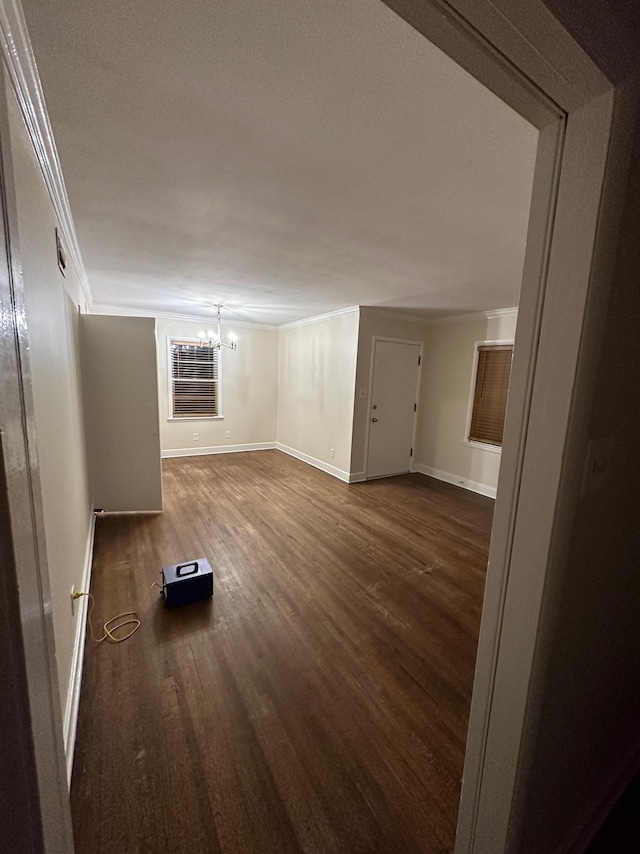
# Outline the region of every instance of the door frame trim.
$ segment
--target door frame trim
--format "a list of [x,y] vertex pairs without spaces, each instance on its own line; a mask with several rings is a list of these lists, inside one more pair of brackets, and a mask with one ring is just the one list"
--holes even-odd
[[[406,339],[377,335],[372,335],[369,381],[369,396],[367,412],[367,421],[365,435],[365,455],[364,466],[365,480],[374,479],[369,477],[370,428],[372,415],[372,401],[375,361],[375,350],[378,342],[395,343],[417,346],[420,348],[419,354],[420,362],[418,368],[417,385],[415,401],[417,405],[414,413],[412,433],[412,445],[415,457],[418,417],[419,410],[422,372],[424,361],[424,342],[420,340]],[[410,459],[409,473],[414,460]]]
[[[383,0],[394,11],[540,130],[512,375],[476,665],[455,854],[519,852],[538,728],[551,646],[575,513],[578,506],[598,360],[615,257],[615,246],[632,135],[634,99],[631,82],[612,83],[586,51],[602,50],[595,27],[581,31],[591,45],[578,44],[542,0],[517,5],[507,0]],[[614,16],[600,3],[602,15]]]
[[[522,361],[523,398],[518,412],[510,403],[507,420],[521,477],[501,476],[496,507],[502,516],[500,537],[495,529],[488,573],[458,829],[457,853],[518,851],[518,816],[525,801],[520,797],[532,751],[546,660],[545,641],[562,577],[572,519],[578,500],[595,373],[606,308],[622,193],[616,191],[626,181],[623,152],[631,133],[632,93],[625,93],[624,81],[614,86],[557,20],[542,0],[517,5],[509,0],[383,0],[390,7],[509,104],[520,113],[539,117],[533,122],[557,138],[566,113],[568,135],[557,161],[547,163],[547,168],[560,170],[558,205],[548,210],[536,239],[547,247],[542,271],[547,288],[542,301],[532,300],[527,323],[519,319],[519,329],[534,329],[527,359]],[[544,416],[550,411],[554,423],[552,458],[536,469],[534,463]],[[559,357],[566,368],[565,382],[554,388],[544,373],[552,359]],[[541,506],[544,510],[544,538],[536,538],[540,531],[525,522]],[[2,10],[18,8],[17,0],[3,0]],[[556,109],[556,127],[541,120]],[[549,198],[535,201],[541,209],[549,208]],[[526,589],[527,577],[533,581],[533,590]]]
[[0,429],[3,433],[4,461],[20,615],[20,631],[14,642],[21,653],[29,699],[23,715],[30,721],[30,739],[35,758],[35,778],[30,781],[39,796],[39,814],[24,816],[25,824],[39,822],[42,834],[42,852],[73,851],[73,836],[67,779],[47,556],[30,361],[29,333],[25,303],[25,288],[19,236],[9,116],[7,71],[4,64],[0,70],[0,176],[2,187],[2,213],[7,255],[2,261],[0,302],[4,317],[2,345],[0,349],[0,370],[5,380],[5,407],[0,405]]

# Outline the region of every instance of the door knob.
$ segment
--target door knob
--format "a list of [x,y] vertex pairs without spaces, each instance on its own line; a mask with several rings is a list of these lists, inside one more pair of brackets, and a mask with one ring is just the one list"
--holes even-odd
[[371,420],[372,422],[376,422],[378,421],[377,417],[373,417]]

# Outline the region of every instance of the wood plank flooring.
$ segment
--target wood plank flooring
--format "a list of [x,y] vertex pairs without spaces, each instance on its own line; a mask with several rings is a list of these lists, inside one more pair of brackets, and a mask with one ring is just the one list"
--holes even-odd
[[[77,854],[181,852],[452,852],[492,512],[493,501],[415,474],[349,486],[277,451],[164,460],[165,512],[156,516],[107,516],[98,518],[92,585],[97,624],[140,603],[141,628],[130,640],[118,645],[87,641],[71,796]],[[215,571],[214,599],[168,611],[156,589],[148,593],[162,566],[206,555]]]

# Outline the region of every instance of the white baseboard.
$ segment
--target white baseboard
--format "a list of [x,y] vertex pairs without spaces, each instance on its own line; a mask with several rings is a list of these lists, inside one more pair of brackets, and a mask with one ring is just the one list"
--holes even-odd
[[295,449],[289,447],[280,443],[275,444],[276,449],[323,471],[347,483],[351,482],[349,473]]
[[276,442],[264,442],[262,443],[254,443],[205,447],[194,447],[164,450],[160,453],[162,458],[180,457],[198,455],[209,455],[239,452],[276,449]]
[[161,451],[161,458],[183,457],[188,456],[221,454],[239,452],[276,449],[317,468],[347,483],[359,482],[367,479],[364,472],[352,474],[308,455],[302,452],[277,442],[266,442],[262,443],[255,443],[206,447],[171,449]]
[[412,464],[412,472],[417,472],[434,478],[463,488],[495,499],[497,488],[477,482],[439,470],[430,467],[419,463]]
[[[76,600],[77,614],[76,630],[69,683],[63,725],[63,733],[68,785],[70,786],[73,763],[83,665],[88,606],[88,597],[84,596]],[[81,591],[89,592],[95,534],[96,514],[91,512],[84,566],[83,570]]]

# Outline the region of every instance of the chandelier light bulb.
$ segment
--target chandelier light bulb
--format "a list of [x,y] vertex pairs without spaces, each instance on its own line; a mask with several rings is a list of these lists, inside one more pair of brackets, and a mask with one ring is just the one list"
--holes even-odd
[[221,322],[221,314],[222,304],[216,304],[217,312],[216,320],[217,326],[217,331],[208,330],[206,334],[202,331],[199,334],[201,346],[206,346],[216,348],[219,352],[224,346],[232,350],[236,350],[237,346],[237,336],[233,333],[228,334],[229,342],[222,341]]

